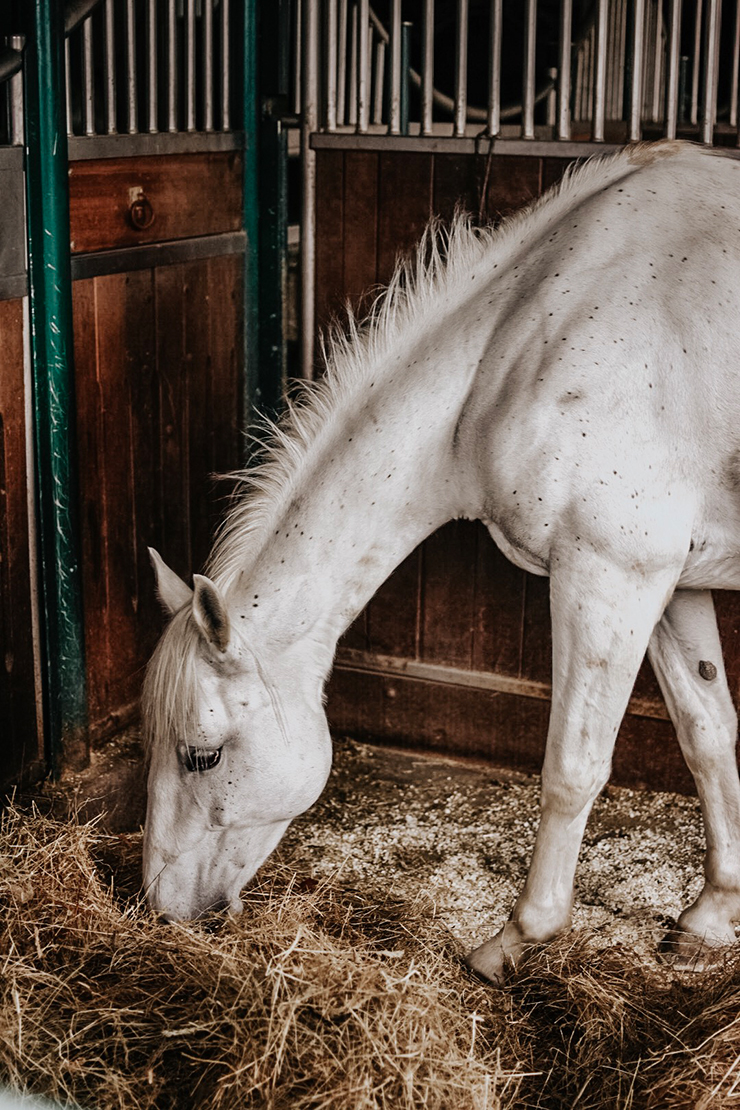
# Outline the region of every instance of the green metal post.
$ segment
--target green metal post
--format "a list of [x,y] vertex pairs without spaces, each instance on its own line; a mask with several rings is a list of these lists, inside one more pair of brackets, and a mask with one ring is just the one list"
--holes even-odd
[[259,350],[259,188],[258,161],[259,131],[257,80],[257,0],[244,0],[243,112],[244,154],[243,198],[243,219],[246,241],[244,276],[244,412],[243,427],[248,432],[253,430],[256,416],[261,409]]
[[87,711],[75,455],[75,421],[67,147],[64,90],[63,21],[61,0],[29,0],[25,58],[27,211],[31,333],[34,393],[36,469],[44,650],[43,664],[48,757],[54,772],[61,756],[68,765],[80,765],[87,756],[86,734]]
[[260,391],[262,411],[275,419],[281,410],[286,376],[286,352],[284,311],[287,277],[287,134],[280,120],[265,109],[260,124],[259,175],[259,325]]

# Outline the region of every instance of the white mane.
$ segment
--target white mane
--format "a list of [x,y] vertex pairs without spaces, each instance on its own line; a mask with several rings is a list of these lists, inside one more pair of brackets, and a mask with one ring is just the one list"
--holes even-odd
[[469,216],[459,211],[448,228],[433,218],[412,258],[400,260],[389,285],[377,298],[367,318],[359,322],[348,305],[348,318],[344,330],[334,329],[322,342],[327,370],[318,382],[305,387],[277,425],[264,421],[268,439],[258,466],[232,475],[238,484],[232,507],[219,531],[207,571],[225,593],[258,551],[261,537],[269,535],[274,517],[290,499],[311,452],[336,427],[358,387],[412,331],[469,291],[470,270],[480,268],[484,277],[505,261],[507,253],[538,234],[579,202],[660,157],[700,149],[683,143],[667,143],[630,146],[611,156],[597,157],[568,172],[555,188],[522,211],[505,220],[499,227],[474,227]]

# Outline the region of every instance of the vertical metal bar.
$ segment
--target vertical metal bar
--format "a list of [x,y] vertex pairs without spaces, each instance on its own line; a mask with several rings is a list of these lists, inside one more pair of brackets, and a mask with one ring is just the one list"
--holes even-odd
[[[177,49],[177,25],[176,0],[168,0],[167,47],[167,61],[168,69],[167,76],[168,98],[168,130],[175,133],[178,129],[178,98],[177,94],[178,80]],[[221,0],[223,5],[226,0]]]
[[195,13],[195,0],[186,0],[185,51],[185,86],[186,108],[186,130],[192,133],[196,128],[196,92],[195,69],[196,58]]
[[608,0],[598,0],[595,39],[595,71],[592,137],[594,142],[604,142],[604,137],[606,98],[606,70],[607,48]]
[[114,0],[105,0],[105,73],[107,134],[117,134],[116,78],[115,51]]
[[731,127],[737,127],[738,119],[738,94],[740,71],[740,3],[736,3],[735,10],[731,80],[729,122]]
[[391,63],[390,70],[390,106],[389,115],[390,119],[389,130],[390,134],[396,135],[400,134],[400,95],[401,73],[401,0],[392,0],[390,40]]
[[[24,140],[23,93],[23,76],[21,68],[10,80],[9,87],[9,109],[10,141],[12,145],[22,145]],[[20,52],[23,50],[25,40],[23,36],[10,36],[9,45]]]
[[501,59],[502,37],[502,0],[491,0],[490,7],[489,34],[489,71],[488,94],[487,127],[489,136],[493,137],[498,135],[500,130],[501,96]]
[[695,12],[691,94],[691,103],[690,122],[695,126],[698,122],[700,70],[701,66],[701,43],[703,0],[695,0],[696,5]]
[[711,145],[714,137],[714,126],[716,115],[716,89],[718,73],[718,63],[719,7],[719,0],[708,0],[706,15],[704,50],[704,79],[701,126],[701,139],[703,143]]
[[653,76],[652,99],[651,122],[655,123],[661,121],[661,101],[663,89],[663,17],[662,2],[656,6],[653,12],[654,21],[653,32]]
[[369,0],[360,0],[357,10],[358,26],[358,57],[357,70],[358,74],[357,89],[358,104],[357,115],[357,128],[360,133],[366,133],[369,125],[370,105],[369,55]]
[[386,43],[381,38],[376,42],[375,53],[375,78],[373,112],[373,124],[382,124],[383,118],[383,108],[384,92]]
[[92,18],[88,17],[83,23],[82,30],[83,48],[82,52],[83,74],[83,128],[85,136],[91,136],[95,134],[94,112],[93,59]]
[[410,36],[412,23],[403,21],[402,28],[401,75],[400,123],[401,135],[409,135],[409,104],[410,64]]
[[338,57],[337,50],[338,46],[337,37],[337,0],[327,0],[325,37],[326,45],[326,125],[329,132],[337,131],[337,73]]
[[679,57],[681,21],[681,0],[671,0],[670,19],[667,48],[668,58],[668,72],[666,92],[666,119],[665,134],[668,139],[675,139],[677,131],[678,119],[679,89],[679,71],[680,61]]
[[357,4],[353,2],[350,14],[350,50],[348,124],[353,127],[357,127],[358,113],[357,78],[358,32],[358,17]]
[[207,132],[213,131],[214,127],[213,92],[213,54],[214,50],[213,29],[213,0],[203,0],[203,37],[202,41],[203,51],[203,129]]
[[127,67],[127,125],[129,134],[136,134],[138,129],[137,110],[136,38],[135,21],[135,11],[134,0],[126,0]]
[[65,99],[66,127],[68,135],[73,135],[73,116],[72,99],[71,76],[71,58],[70,41],[68,37],[64,41],[64,81]]
[[306,2],[303,7],[303,38],[301,140],[302,178],[301,231],[301,369],[303,378],[313,379],[315,316],[316,189],[315,155],[310,146],[310,136],[318,127],[318,41],[319,37],[318,4]]
[[25,56],[27,151],[26,191],[31,325],[42,607],[43,612],[45,713],[49,756],[53,771],[61,754],[68,763],[80,765],[87,759],[86,731],[87,711],[81,578],[81,556],[77,518],[78,490],[76,477],[74,381],[67,145],[64,114],[64,32],[61,0],[34,0],[28,6],[29,28]]
[[243,219],[246,241],[244,264],[244,360],[242,429],[251,429],[260,400],[259,387],[259,201],[258,146],[259,132],[257,70],[258,31],[257,14],[257,0],[244,0],[243,66],[241,93],[244,136]]
[[148,103],[148,131],[155,134],[158,130],[158,100],[157,77],[157,0],[147,0],[147,81]]
[[536,0],[527,0],[525,21],[523,87],[522,138],[527,139],[534,139],[535,75],[536,30],[537,6]]
[[572,0],[561,0],[559,38],[558,113],[557,136],[559,140],[569,140],[571,135],[570,103],[571,87],[571,50],[572,28]]
[[230,69],[231,65],[229,0],[221,0],[221,37],[222,51],[221,62],[222,66],[221,75],[222,131],[229,131],[231,127],[230,99],[231,83]]
[[628,133],[630,141],[638,141],[641,137],[642,98],[642,83],[644,48],[645,0],[634,0],[631,52],[631,82],[629,106],[629,128]]
[[454,136],[464,136],[467,117],[467,78],[468,54],[469,4],[469,0],[457,0],[456,43],[454,118]]
[[339,0],[338,35],[337,80],[338,84],[337,93],[337,121],[339,125],[343,125],[345,121],[346,87],[347,75],[347,35],[348,23],[347,0]]
[[293,7],[295,20],[295,52],[294,93],[294,113],[299,116],[301,111],[302,68],[303,60],[303,33],[302,0],[295,0]]
[[288,161],[287,134],[280,119],[268,113],[259,119],[259,252],[258,371],[259,377],[252,385],[251,395],[258,404],[259,414],[277,418],[282,407],[286,374],[287,351],[284,322],[287,276],[287,165]]
[[431,135],[433,130],[433,92],[434,70],[434,0],[425,0],[423,22],[423,49],[421,99],[421,135]]

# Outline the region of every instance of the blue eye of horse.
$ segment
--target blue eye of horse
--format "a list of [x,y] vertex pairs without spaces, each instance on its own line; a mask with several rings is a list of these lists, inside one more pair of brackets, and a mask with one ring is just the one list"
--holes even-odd
[[204,749],[193,747],[186,747],[183,756],[183,761],[186,768],[189,772],[200,772],[209,770],[216,766],[219,762],[221,757],[222,748],[214,749]]

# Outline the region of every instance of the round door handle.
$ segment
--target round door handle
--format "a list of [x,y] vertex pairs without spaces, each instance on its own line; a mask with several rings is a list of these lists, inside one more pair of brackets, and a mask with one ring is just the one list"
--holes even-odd
[[131,202],[129,209],[129,219],[132,226],[137,230],[145,230],[152,226],[155,219],[155,214],[151,203],[146,196],[142,194]]

